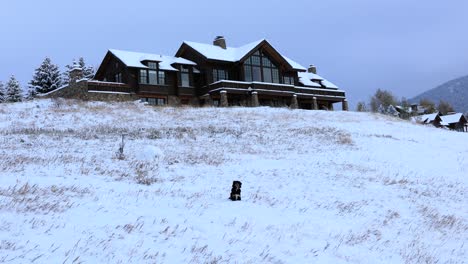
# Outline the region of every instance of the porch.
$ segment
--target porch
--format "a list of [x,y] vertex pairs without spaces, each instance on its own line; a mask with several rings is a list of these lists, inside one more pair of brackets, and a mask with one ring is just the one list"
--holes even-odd
[[251,107],[260,106],[286,107],[316,110],[322,109],[327,110],[333,110],[333,103],[342,103],[342,109],[348,111],[348,106],[344,91],[331,89],[312,88],[281,84],[254,82],[244,82],[224,80],[216,82],[202,88],[203,94],[201,97],[205,104],[210,104],[223,107],[232,106],[249,106]]

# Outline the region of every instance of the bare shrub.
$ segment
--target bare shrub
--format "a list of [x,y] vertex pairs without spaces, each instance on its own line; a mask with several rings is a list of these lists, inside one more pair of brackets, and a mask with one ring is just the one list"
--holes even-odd
[[155,163],[153,164],[143,161],[139,161],[134,164],[135,171],[135,175],[136,173],[135,179],[138,184],[150,185],[157,182],[158,181],[159,173],[159,164]]
[[341,144],[342,145],[353,145],[353,141],[350,134],[348,133],[338,133],[337,136],[337,140],[336,138],[337,143]]
[[386,225],[387,225],[392,221],[398,218],[400,218],[400,214],[398,212],[390,210],[389,211],[388,209],[387,214],[383,222],[384,227]]
[[150,185],[156,182],[160,181],[160,166],[163,159],[163,155],[161,151],[157,148],[152,146],[147,146],[137,152],[137,157],[132,161],[135,174],[135,179],[138,184]]

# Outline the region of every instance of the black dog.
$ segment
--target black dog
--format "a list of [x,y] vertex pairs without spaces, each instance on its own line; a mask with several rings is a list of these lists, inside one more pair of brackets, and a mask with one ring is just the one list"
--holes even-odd
[[233,201],[240,201],[241,199],[241,189],[242,183],[239,181],[233,181],[230,197],[229,199],[231,199]]

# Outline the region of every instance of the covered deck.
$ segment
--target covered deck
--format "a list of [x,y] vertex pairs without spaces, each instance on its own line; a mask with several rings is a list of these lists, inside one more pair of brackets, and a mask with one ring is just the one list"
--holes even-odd
[[201,98],[205,100],[205,104],[212,104],[216,106],[262,106],[274,106],[281,107],[288,106],[292,108],[296,108],[317,110],[321,109],[328,110],[333,110],[333,103],[342,103],[342,109],[348,111],[348,106],[344,91],[340,90],[303,87],[291,85],[273,83],[253,82],[246,82],[222,80],[203,87],[201,91]]

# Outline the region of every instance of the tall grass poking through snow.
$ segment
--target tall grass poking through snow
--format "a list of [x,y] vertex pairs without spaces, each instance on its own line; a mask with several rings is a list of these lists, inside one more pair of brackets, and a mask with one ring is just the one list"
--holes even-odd
[[[0,105],[0,263],[317,263],[463,263],[467,258],[466,243],[468,213],[466,209],[468,153],[465,134],[435,129],[366,113],[312,111],[266,108],[154,108],[135,103],[85,102],[59,99]],[[243,181],[242,202],[231,202],[227,199],[233,179]]]

